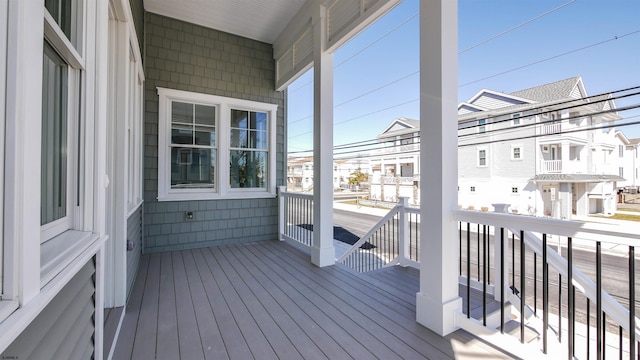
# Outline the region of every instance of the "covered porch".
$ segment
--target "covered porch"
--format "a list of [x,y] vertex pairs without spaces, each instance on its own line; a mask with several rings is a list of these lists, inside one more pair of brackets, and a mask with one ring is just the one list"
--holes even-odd
[[443,337],[416,323],[416,293],[419,288],[419,272],[415,269],[396,266],[366,273],[357,273],[340,265],[320,268],[310,264],[308,255],[283,242],[263,242],[162,253],[143,256],[114,355],[113,359],[175,359],[234,358],[331,359],[352,358],[454,359],[509,358],[513,356],[495,348],[462,329]]

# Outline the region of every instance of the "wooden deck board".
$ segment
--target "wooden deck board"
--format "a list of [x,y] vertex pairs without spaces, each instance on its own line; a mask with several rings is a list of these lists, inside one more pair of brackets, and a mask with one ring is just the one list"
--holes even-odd
[[[200,333],[197,320],[186,272],[181,252],[172,252],[171,256],[174,274],[174,283],[176,308],[180,357],[184,359],[204,359],[203,346],[200,337]],[[224,348],[221,341],[218,347]]]
[[355,273],[339,266],[318,268],[310,264],[308,256],[282,242],[262,242],[253,244],[200,249],[143,256],[114,356],[118,359],[143,358],[222,359],[281,358],[327,359],[348,358],[362,359],[377,358],[447,359],[462,358],[504,358],[509,357],[462,330],[443,338],[415,322],[415,294],[418,290],[418,272],[410,269],[392,268],[364,274]]

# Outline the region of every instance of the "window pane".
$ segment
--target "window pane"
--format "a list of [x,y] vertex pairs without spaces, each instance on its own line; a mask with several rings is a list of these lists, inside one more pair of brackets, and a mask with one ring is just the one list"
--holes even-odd
[[215,184],[215,173],[216,155],[215,150],[211,149],[187,148],[171,147],[171,188],[213,188]]
[[252,112],[250,117],[251,119],[251,129],[253,129],[265,131],[267,130],[267,114],[263,112]]
[[193,144],[193,133],[192,126],[178,125],[172,125],[172,135],[171,142],[174,144]]
[[234,128],[244,129],[248,128],[248,113],[247,111],[237,110],[231,110],[231,127]]
[[81,37],[80,27],[78,25],[82,24],[81,18],[82,10],[81,3],[77,0],[45,0],[45,7],[67,38],[79,53],[81,49],[80,43]]
[[41,225],[46,224],[66,216],[67,208],[67,72],[67,66],[49,44],[44,42],[43,77],[42,110],[41,183]]
[[246,148],[248,147],[247,140],[247,131],[245,130],[232,129],[231,132],[230,146],[233,148]]
[[204,125],[215,126],[215,107],[211,106],[199,105],[195,105],[195,123],[197,124]]
[[193,124],[193,104],[189,104],[180,102],[172,102],[172,123]]
[[215,146],[215,132],[213,127],[197,126],[196,125],[195,130],[194,144],[197,145]]
[[267,147],[267,132],[265,131],[250,131],[249,134],[250,135],[249,142],[249,148],[260,149],[266,149]]
[[230,186],[233,188],[266,188],[267,160],[267,152],[249,151],[230,151]]

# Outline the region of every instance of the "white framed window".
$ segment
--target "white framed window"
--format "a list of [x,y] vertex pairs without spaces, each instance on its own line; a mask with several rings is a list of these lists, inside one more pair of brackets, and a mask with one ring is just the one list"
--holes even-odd
[[512,145],[511,148],[511,160],[522,160],[523,158],[523,149],[521,145]]
[[[143,70],[140,62],[130,48],[129,55],[129,96],[127,126],[127,138],[126,149],[128,186],[127,193],[127,206],[129,214],[137,208],[142,202],[142,185],[143,181],[142,174],[143,168],[142,164],[143,152],[143,113],[144,109],[143,105],[144,79]],[[130,44],[131,47],[135,45]]]
[[518,192],[518,187],[513,187],[512,186],[511,191],[513,194],[517,194],[519,191]]
[[158,197],[159,201],[258,197],[275,196],[275,141],[277,105],[164,88],[158,88],[159,102],[158,181]]
[[619,167],[619,175],[620,177],[624,177],[624,169],[623,167]]
[[487,156],[487,150],[485,149],[478,149],[477,152],[477,166],[480,167],[486,167],[488,163]]
[[476,187],[474,186],[470,186],[470,192],[476,192]]
[[41,152],[41,209],[40,218],[42,243],[74,227],[74,214],[79,211],[80,202],[80,154],[78,149],[81,141],[78,128],[80,120],[82,72],[84,71],[83,44],[83,0],[46,0],[45,7],[43,54]]
[[624,145],[619,145],[618,147],[619,153],[619,157],[622,158],[624,157]]
[[487,120],[485,119],[480,119],[477,124],[478,126],[478,133],[482,133],[486,132],[486,126]]
[[516,113],[511,115],[512,120],[511,122],[512,126],[517,126],[521,124],[521,113]]

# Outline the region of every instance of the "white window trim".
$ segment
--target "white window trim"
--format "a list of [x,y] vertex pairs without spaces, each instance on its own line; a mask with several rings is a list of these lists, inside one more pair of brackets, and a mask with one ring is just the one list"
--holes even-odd
[[[515,161],[519,161],[523,160],[524,156],[523,155],[523,146],[519,144],[513,144],[515,145],[511,145],[510,154],[510,156],[511,160]],[[518,148],[520,149],[520,156],[519,158],[515,158],[514,155],[514,149],[515,149]]]
[[[517,126],[522,125],[523,120],[522,115],[521,113],[515,113],[517,114],[512,114],[511,117],[512,118],[511,123],[512,126]],[[518,123],[516,125],[516,119]]]
[[[254,198],[267,197],[276,197],[276,138],[277,104],[272,104],[212,95],[158,87],[159,103],[158,124],[158,201],[177,201]],[[171,131],[170,110],[172,101],[183,101],[189,103],[199,103],[216,107],[217,167],[215,177],[215,189],[170,189],[170,152]],[[266,189],[258,188],[231,188],[229,181],[230,172],[229,167],[223,165],[229,163],[229,157],[230,145],[229,141],[231,109],[266,112],[268,116],[268,161],[267,165],[268,171],[267,185]]]
[[[488,157],[488,149],[483,147],[482,148],[478,148],[476,154],[476,163],[477,167],[482,167],[480,168],[488,167],[489,160]],[[485,164],[483,165],[480,164],[480,151],[484,151],[485,153]]]

